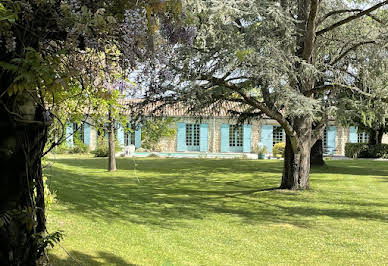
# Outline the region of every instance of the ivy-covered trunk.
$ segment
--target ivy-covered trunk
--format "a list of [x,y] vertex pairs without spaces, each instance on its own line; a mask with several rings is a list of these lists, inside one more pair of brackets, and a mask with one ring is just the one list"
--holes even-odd
[[36,261],[43,255],[43,244],[41,236],[46,230],[44,195],[44,189],[42,175],[41,159],[44,147],[47,140],[47,128],[50,122],[43,108],[37,106],[29,95],[20,93],[11,97],[6,96],[2,97],[2,104],[0,108],[0,201],[0,265],[36,265]]

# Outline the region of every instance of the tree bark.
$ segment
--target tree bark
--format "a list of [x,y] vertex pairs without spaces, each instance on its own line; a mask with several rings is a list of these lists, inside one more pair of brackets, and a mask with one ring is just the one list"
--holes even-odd
[[296,142],[294,138],[294,146],[290,135],[286,134],[286,142],[285,151],[284,166],[281,184],[280,187],[282,189],[288,189],[292,190],[303,189],[309,189],[310,163],[311,141],[312,125],[309,119],[305,117],[301,117],[293,120],[292,122],[293,126],[297,129],[297,136],[293,137],[298,139]]
[[[47,140],[47,130],[49,122],[44,109],[36,105],[33,99],[29,96],[19,94],[18,96],[8,97],[3,96],[0,111],[0,167],[1,171],[0,186],[0,265],[36,265],[36,261],[43,255],[44,250],[37,240],[39,236],[45,232],[46,226],[44,196],[41,161],[44,147]],[[12,114],[8,111],[16,112],[20,115]],[[13,107],[17,101],[17,110]]]
[[108,139],[109,137],[108,146],[108,171],[116,171],[117,167],[116,169],[115,150],[115,122],[113,118],[112,117],[112,113],[110,109],[109,112],[109,122]]
[[310,160],[310,165],[312,165],[321,166],[325,164],[323,158],[323,141],[320,137],[312,147],[311,149]]
[[382,143],[382,139],[384,132],[384,128],[381,128],[377,130],[370,129],[372,130],[369,130],[369,143],[367,144],[372,145],[380,144]]

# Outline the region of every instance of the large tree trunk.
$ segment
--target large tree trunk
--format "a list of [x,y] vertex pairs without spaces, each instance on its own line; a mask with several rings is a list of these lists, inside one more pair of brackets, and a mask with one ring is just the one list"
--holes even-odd
[[[41,159],[44,147],[47,140],[47,128],[50,121],[42,107],[36,106],[31,96],[19,95],[15,97],[3,97],[0,109],[0,166],[1,172],[0,177],[0,265],[36,265],[36,261],[42,256],[44,251],[39,241],[39,236],[43,234],[46,228],[45,221],[44,187],[42,177]],[[20,114],[11,114],[10,111]]]
[[298,145],[292,145],[292,141],[290,136],[286,134],[286,140],[285,153],[283,173],[280,188],[283,189],[297,190],[298,189],[309,189],[310,163],[311,141],[311,137],[312,127],[311,122],[309,122],[308,118],[301,118],[293,120],[295,128],[298,128]]
[[384,132],[384,128],[381,128],[377,130],[370,130],[369,133],[369,143],[367,144],[373,145],[380,144],[382,143],[382,139]]
[[112,113],[110,109],[109,112],[109,121],[108,139],[109,137],[108,144],[108,171],[116,171],[115,149],[115,122],[113,118],[112,117]]
[[311,149],[310,160],[310,164],[313,165],[321,166],[324,165],[323,154],[323,141],[320,137],[312,147]]

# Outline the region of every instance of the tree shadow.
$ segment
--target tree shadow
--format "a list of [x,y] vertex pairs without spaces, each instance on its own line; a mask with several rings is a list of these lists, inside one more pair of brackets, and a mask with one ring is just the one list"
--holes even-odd
[[132,266],[136,266],[136,264],[129,263],[125,261],[121,258],[112,254],[106,252],[100,251],[97,254],[97,256],[94,256],[87,254],[82,253],[78,251],[70,251],[69,253],[70,255],[63,259],[55,255],[56,254],[49,253],[49,257],[51,265],[59,266],[63,266],[72,265],[70,266],[80,265],[84,266],[85,265],[92,266],[109,265]]
[[[231,214],[239,217],[242,223],[288,223],[297,226],[305,227],[313,224],[310,217],[327,216],[339,219],[344,218],[360,218],[387,222],[386,217],[380,212],[376,212],[369,206],[386,207],[388,203],[359,198],[350,191],[341,191],[338,197],[332,197],[328,195],[323,200],[313,204],[307,201],[304,193],[314,192],[287,191],[274,189],[280,180],[282,166],[280,162],[263,162],[239,160],[207,160],[195,159],[191,160],[183,159],[148,159],[136,161],[136,171],[141,174],[139,181],[133,172],[133,162],[123,159],[118,160],[118,167],[121,171],[116,172],[114,176],[108,176],[100,166],[105,161],[97,160],[80,160],[60,159],[46,175],[51,178],[52,185],[57,192],[58,199],[61,203],[66,205],[66,211],[85,215],[92,219],[112,220],[116,219],[133,223],[154,225],[159,227],[170,228],[177,226],[185,226],[183,219],[203,219],[212,214]],[[101,174],[80,173],[62,166],[77,166],[81,164]],[[340,204],[347,207],[336,207]],[[326,207],[322,203],[332,205]]]

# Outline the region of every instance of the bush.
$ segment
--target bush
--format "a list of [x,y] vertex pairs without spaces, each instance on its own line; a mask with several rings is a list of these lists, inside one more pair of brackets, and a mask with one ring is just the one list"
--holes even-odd
[[281,143],[276,143],[273,147],[273,152],[272,152],[274,157],[279,158],[285,157],[284,156],[285,150],[285,143],[283,142],[279,142]]
[[107,146],[102,146],[97,148],[91,153],[95,155],[95,157],[108,157],[108,155],[109,151]]
[[369,145],[365,143],[346,143],[345,146],[345,156],[352,158],[388,158],[388,144]]
[[83,144],[81,145],[76,145],[68,149],[68,151],[70,154],[87,153],[89,152],[89,149],[88,145]]

